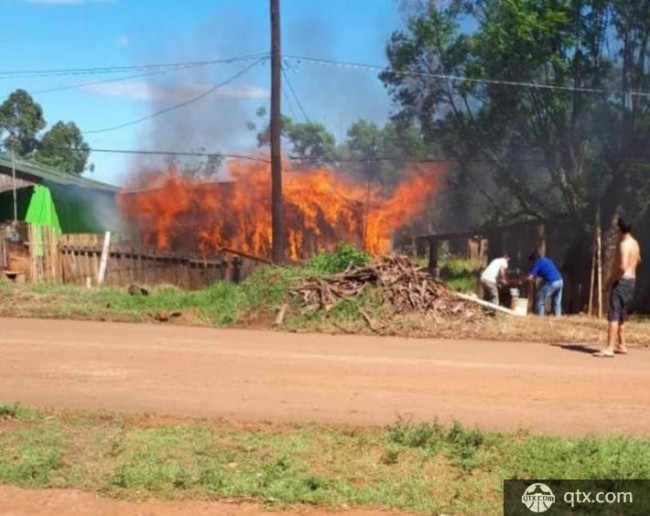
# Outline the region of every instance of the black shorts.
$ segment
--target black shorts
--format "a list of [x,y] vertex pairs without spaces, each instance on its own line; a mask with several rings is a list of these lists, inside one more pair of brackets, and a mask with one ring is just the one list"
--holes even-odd
[[611,322],[615,322],[624,323],[633,300],[635,289],[635,279],[629,278],[620,278],[613,286],[610,293],[609,299],[608,320]]

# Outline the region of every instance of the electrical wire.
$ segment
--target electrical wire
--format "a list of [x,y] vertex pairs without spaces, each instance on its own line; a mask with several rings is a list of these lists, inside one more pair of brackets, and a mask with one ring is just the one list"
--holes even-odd
[[284,66],[281,67],[282,74],[285,79],[288,86],[295,100],[307,123],[311,123],[310,119],[306,112],[300,99],[296,92],[286,71]]
[[77,68],[46,69],[42,70],[26,70],[0,71],[0,79],[6,79],[29,78],[59,76],[88,75],[96,75],[137,71],[147,71],[163,69],[209,66],[219,64],[228,64],[251,61],[256,61],[262,58],[268,58],[269,52],[239,56],[228,58],[196,61],[192,61],[168,63],[159,63],[122,66]]
[[184,70],[190,68],[190,66],[171,69],[166,69],[150,71],[118,78],[109,79],[65,85],[39,90],[30,91],[31,95],[42,94],[77,89],[81,89],[86,87],[104,84],[126,81],[139,78]]
[[[176,156],[183,157],[208,157],[217,156],[225,158],[239,159],[269,164],[271,160],[251,155],[237,154],[216,152],[211,153],[207,152],[191,151],[159,150],[120,149],[88,148],[88,152],[122,154]],[[65,149],[70,150],[82,151],[84,149]]]
[[[491,163],[494,161],[486,158],[482,159],[478,158],[464,160],[456,158],[404,158],[385,156],[379,156],[371,158],[357,158],[339,159],[335,158],[325,159],[305,158],[297,156],[287,156],[291,161],[299,163],[328,164],[387,162],[420,164],[435,163],[456,163],[461,161],[470,164],[480,164]],[[209,157],[217,155],[227,158],[241,159],[270,164],[270,159],[248,154],[227,154],[219,152],[182,151],[170,150],[122,149],[91,148],[85,149],[58,148],[61,150],[81,152],[85,151],[101,153],[156,155],[162,155],[196,157]],[[624,163],[636,165],[643,165],[650,164],[650,160],[606,159],[605,163]],[[542,158],[507,159],[507,163],[541,164],[547,161]]]
[[85,131],[81,134],[94,134],[114,131],[140,123],[194,103],[204,98],[242,76],[255,66],[265,61],[267,58],[261,58],[251,64],[238,72],[234,75],[210,88],[198,95],[180,103],[173,105],[150,114],[128,122],[105,128]]
[[[302,62],[351,69],[379,71],[385,71],[396,75],[420,77],[459,81],[501,85],[517,87],[523,87],[571,92],[577,92],[599,94],[604,95],[613,93],[603,89],[566,86],[532,82],[505,80],[486,78],[479,78],[457,75],[422,72],[389,70],[384,66],[363,63],[339,61],[328,59],[294,55],[285,55],[284,59],[291,60],[298,63]],[[650,92],[642,91],[628,91],[628,95],[650,98]]]

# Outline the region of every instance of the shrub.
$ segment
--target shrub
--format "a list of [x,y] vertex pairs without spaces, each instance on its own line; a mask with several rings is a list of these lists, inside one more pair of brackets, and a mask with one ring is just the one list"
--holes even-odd
[[324,274],[335,274],[343,271],[350,267],[361,266],[367,264],[370,259],[370,255],[363,251],[347,243],[343,242],[338,244],[337,248],[332,252],[322,252],[315,255],[309,260],[309,266],[318,272]]

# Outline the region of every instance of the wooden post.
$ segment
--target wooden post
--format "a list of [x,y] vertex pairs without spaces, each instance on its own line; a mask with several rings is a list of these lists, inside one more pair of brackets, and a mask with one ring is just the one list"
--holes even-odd
[[602,252],[602,233],[601,226],[600,207],[598,207],[596,217],[596,241],[597,263],[598,268],[597,273],[597,281],[598,289],[597,293],[598,307],[598,319],[602,318],[603,304],[603,282],[602,259],[603,259]]
[[273,262],[277,264],[283,262],[285,258],[285,250],[282,191],[281,122],[281,29],[280,6],[280,0],[270,0],[271,36],[271,99],[270,124],[271,183],[272,247]]
[[439,241],[431,239],[429,243],[429,255],[428,272],[436,279],[438,279],[439,275],[438,259]]
[[102,285],[104,281],[106,272],[109,251],[110,241],[110,231],[106,231],[104,236],[104,240],[102,248],[99,269],[97,275],[97,285]]
[[540,256],[546,256],[546,237],[545,224],[541,223],[537,225],[537,251]]
[[597,254],[596,245],[596,230],[594,236],[592,243],[593,248],[592,249],[591,272],[590,283],[589,299],[588,304],[588,315],[593,317],[594,313],[594,293],[596,270],[596,258]]

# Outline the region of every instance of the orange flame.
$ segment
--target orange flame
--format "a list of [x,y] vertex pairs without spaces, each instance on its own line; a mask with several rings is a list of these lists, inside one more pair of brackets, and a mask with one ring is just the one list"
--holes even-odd
[[[204,254],[228,248],[267,258],[271,255],[272,241],[270,200],[271,196],[270,172],[268,164],[232,160],[227,163],[232,180],[227,182],[199,182],[182,177],[174,170],[147,175],[144,179],[144,189],[138,192],[121,192],[119,199],[123,214],[137,229],[144,244],[165,251],[197,251]],[[285,168],[283,175],[284,214],[288,254],[292,260],[304,259],[316,251],[332,249],[340,240],[362,246],[369,252],[377,254],[389,251],[392,233],[426,208],[427,202],[436,192],[445,169],[439,166],[417,165],[408,170],[407,178],[390,196],[345,178],[343,174],[327,169],[294,170]]]

